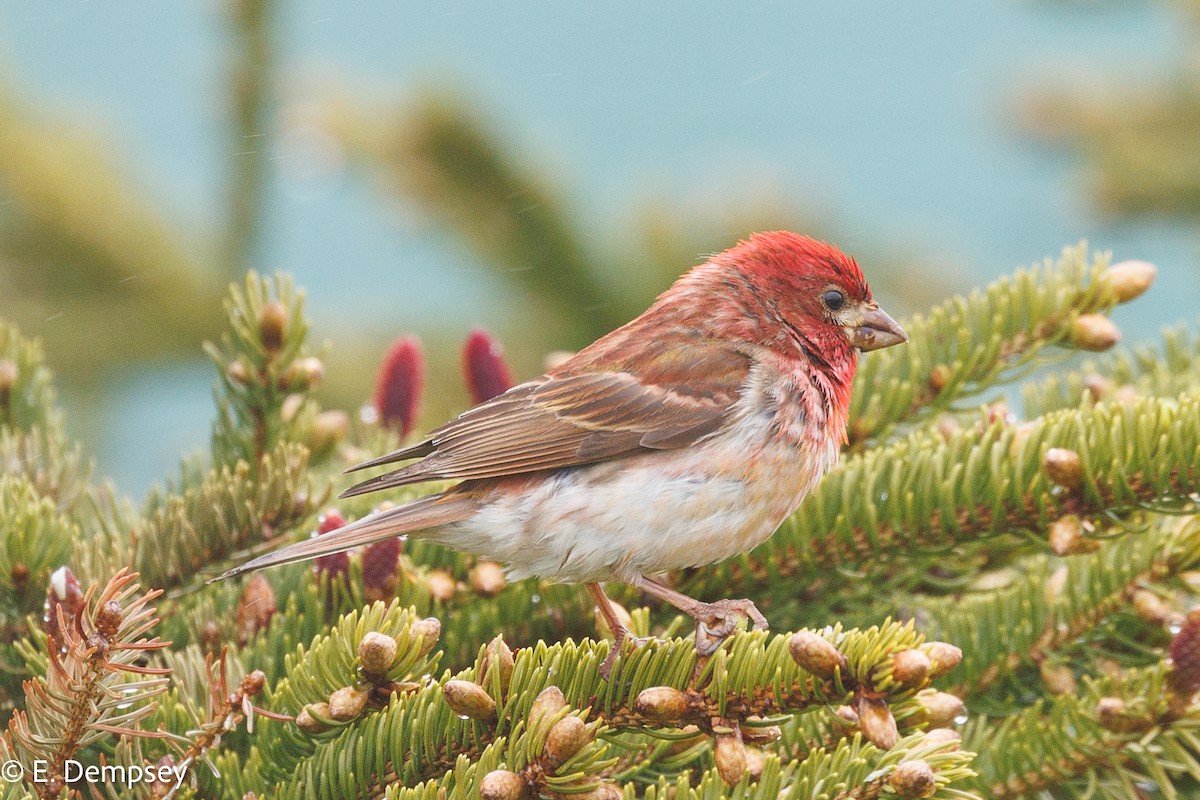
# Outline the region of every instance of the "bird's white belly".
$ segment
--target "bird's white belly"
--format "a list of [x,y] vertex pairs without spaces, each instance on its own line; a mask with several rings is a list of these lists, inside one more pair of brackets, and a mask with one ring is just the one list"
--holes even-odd
[[823,459],[800,457],[794,446],[770,437],[765,425],[757,430],[743,430],[739,437],[718,436],[700,446],[670,453],[656,453],[559,472],[528,490],[492,502],[472,518],[440,529],[433,538],[457,548],[508,564],[512,578],[536,576],[572,583],[609,580],[708,564],[746,551],[765,540],[794,509],[827,465],[814,463]]

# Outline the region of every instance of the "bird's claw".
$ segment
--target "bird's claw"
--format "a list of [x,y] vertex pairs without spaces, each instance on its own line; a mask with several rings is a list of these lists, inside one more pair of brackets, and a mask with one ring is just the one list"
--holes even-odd
[[702,603],[697,607],[692,615],[696,623],[695,645],[698,653],[702,656],[711,656],[724,640],[736,632],[739,620],[744,619],[750,621],[755,630],[765,630],[770,627],[766,619],[750,599],[728,599],[709,603]]

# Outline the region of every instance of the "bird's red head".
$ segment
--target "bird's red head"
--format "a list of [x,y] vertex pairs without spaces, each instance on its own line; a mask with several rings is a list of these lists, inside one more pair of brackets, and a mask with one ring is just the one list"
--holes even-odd
[[855,261],[835,246],[783,230],[756,234],[714,258],[712,263],[738,277],[744,300],[765,323],[762,331],[772,349],[801,354],[814,361],[835,364],[854,363],[853,349],[872,350],[908,341],[903,331],[874,301],[861,271]]

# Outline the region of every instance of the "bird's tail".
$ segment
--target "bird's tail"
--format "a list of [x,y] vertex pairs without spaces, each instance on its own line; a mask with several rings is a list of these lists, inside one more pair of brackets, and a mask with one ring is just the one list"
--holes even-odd
[[210,580],[210,583],[267,567],[303,561],[365,545],[389,538],[466,519],[478,510],[479,504],[475,499],[461,494],[436,494],[416,499],[398,507],[371,514],[334,531],[292,544],[253,559]]

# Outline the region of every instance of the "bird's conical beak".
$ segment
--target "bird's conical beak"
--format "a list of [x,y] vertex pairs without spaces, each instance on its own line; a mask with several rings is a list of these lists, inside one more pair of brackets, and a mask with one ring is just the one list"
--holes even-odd
[[864,351],[876,350],[907,342],[910,338],[893,318],[876,305],[872,304],[864,309],[855,326],[846,326],[846,333],[852,345]]

